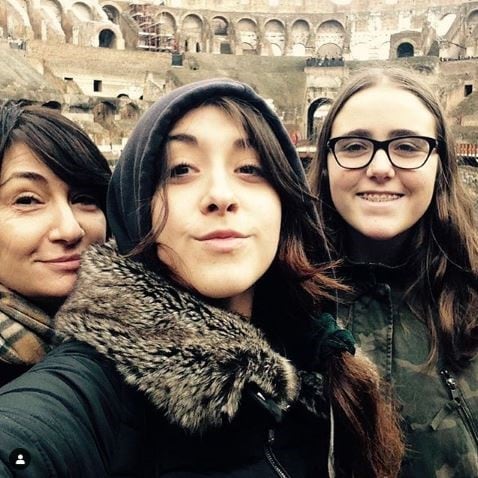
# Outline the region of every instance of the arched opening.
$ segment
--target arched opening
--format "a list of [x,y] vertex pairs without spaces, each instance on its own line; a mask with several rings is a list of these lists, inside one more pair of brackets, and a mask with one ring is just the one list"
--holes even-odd
[[[342,24],[335,20],[329,20],[319,25],[316,36],[316,51],[318,56],[323,58],[326,54],[330,58],[332,57],[341,58],[345,39],[345,30]],[[329,51],[330,48],[334,51]]]
[[414,49],[413,45],[407,42],[403,42],[405,43],[400,44],[397,49],[397,58],[413,57],[414,55]]
[[445,36],[447,34],[456,18],[456,14],[454,14],[448,13],[450,14],[445,14],[438,22],[436,28],[437,35],[441,36]]
[[280,21],[276,20],[269,20],[265,25],[265,38],[269,44],[269,49],[268,54],[274,56],[282,56],[285,45],[285,30],[284,26]]
[[325,98],[320,98],[311,102],[308,109],[307,116],[307,136],[308,140],[315,140],[317,137],[323,122],[323,120],[329,108],[331,103],[329,99]]
[[49,101],[47,102],[42,104],[43,107],[46,107],[55,110],[61,111],[61,105],[59,102],[55,101]]
[[185,43],[185,51],[191,51],[200,52],[201,50],[202,33],[203,25],[202,21],[200,17],[196,15],[190,14],[185,17],[182,23],[182,32],[183,38],[186,38]]
[[317,53],[320,58],[329,60],[329,62],[333,62],[340,59],[342,56],[342,48],[336,44],[328,43],[323,45],[318,49]]
[[292,56],[306,56],[306,46],[309,39],[310,33],[310,29],[309,25],[306,21],[302,20],[297,20],[293,25],[291,30],[292,42]]
[[133,103],[128,103],[125,107],[121,109],[121,117],[122,119],[131,120],[136,120],[139,118],[140,114],[138,106]]
[[110,123],[114,120],[114,116],[116,109],[112,103],[108,102],[101,102],[94,107],[92,111],[93,115],[94,122],[103,123]]
[[222,17],[214,17],[212,21],[212,30],[214,35],[217,36],[227,36],[228,34],[228,27],[229,27],[228,23],[226,19]]
[[104,12],[106,13],[108,20],[112,22],[112,23],[119,24],[119,17],[120,15],[118,10],[114,7],[110,5],[105,5],[102,7]]
[[93,16],[90,7],[83,3],[79,2],[74,4],[71,8],[72,11],[78,19],[84,22],[93,20]]
[[116,40],[116,36],[113,31],[109,30],[110,29],[105,29],[100,32],[99,37],[99,47],[106,48],[114,48]]
[[243,54],[257,54],[257,46],[258,42],[257,37],[257,26],[253,20],[244,18],[237,23],[237,29]]
[[120,99],[129,99],[129,95],[124,93],[122,93],[118,95],[117,98]]

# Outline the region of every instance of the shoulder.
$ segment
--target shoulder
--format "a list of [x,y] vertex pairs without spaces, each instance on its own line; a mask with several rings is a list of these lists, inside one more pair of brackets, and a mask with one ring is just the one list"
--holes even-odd
[[86,344],[71,342],[61,345],[47,356],[45,360],[33,367],[17,379],[0,389],[0,466],[8,467],[8,456],[15,448],[25,448],[32,456],[31,465],[23,472],[24,476],[38,477],[49,476],[76,476],[69,471],[78,469],[78,476],[109,476],[109,469],[115,466],[115,458],[120,451],[128,453],[126,467],[134,468],[140,442],[138,438],[142,421],[137,394],[125,386],[109,361],[101,356]]

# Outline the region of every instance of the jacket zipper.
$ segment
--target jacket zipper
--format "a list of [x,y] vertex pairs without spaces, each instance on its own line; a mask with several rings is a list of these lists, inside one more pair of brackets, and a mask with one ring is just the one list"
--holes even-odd
[[444,380],[445,384],[449,391],[451,396],[452,400],[457,404],[459,412],[462,418],[469,430],[475,441],[475,443],[478,447],[478,432],[474,423],[473,417],[464,398],[462,397],[455,378],[451,374],[447,369],[442,369],[440,372]]
[[264,446],[265,455],[269,464],[270,464],[272,468],[275,472],[280,478],[291,478],[289,474],[285,470],[276,457],[272,449],[273,444],[275,440],[275,433],[273,429],[268,429],[268,438],[266,443]]

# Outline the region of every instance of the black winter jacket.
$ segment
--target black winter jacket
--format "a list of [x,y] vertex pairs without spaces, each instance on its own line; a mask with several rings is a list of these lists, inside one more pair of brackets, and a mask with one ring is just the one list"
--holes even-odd
[[74,341],[61,345],[42,362],[0,391],[0,476],[15,476],[7,458],[15,448],[25,448],[31,455],[31,462],[18,477],[84,477],[137,476],[179,478],[188,477],[289,477],[298,478],[327,476],[329,445],[328,405],[325,397],[323,376],[314,371],[299,371],[284,355],[276,352],[259,329],[239,315],[211,306],[148,271],[140,264],[117,254],[114,244],[93,247],[85,256],[76,288],[58,315],[58,328]]

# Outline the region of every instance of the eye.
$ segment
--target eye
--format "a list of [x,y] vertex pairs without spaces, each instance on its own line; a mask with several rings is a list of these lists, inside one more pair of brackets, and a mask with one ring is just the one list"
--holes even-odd
[[185,176],[191,173],[193,168],[189,165],[185,163],[182,163],[175,166],[170,169],[170,178],[176,178]]
[[36,205],[41,204],[41,200],[35,196],[31,194],[26,194],[24,195],[19,196],[14,200],[14,204],[20,206],[32,206]]
[[342,140],[337,143],[336,146],[337,151],[342,153],[355,154],[353,155],[364,153],[369,151],[370,147],[369,143],[364,141],[357,140]]
[[391,147],[395,153],[403,155],[410,155],[419,153],[428,152],[429,148],[428,142],[420,138],[404,138],[395,141],[391,143]]
[[84,193],[79,193],[74,195],[73,195],[71,199],[72,204],[79,204],[87,206],[93,206],[98,207],[99,205],[98,199],[94,196],[90,194]]
[[238,172],[242,174],[262,177],[264,176],[264,172],[262,168],[262,167],[259,166],[254,164],[247,164],[249,165],[245,165],[238,168]]

